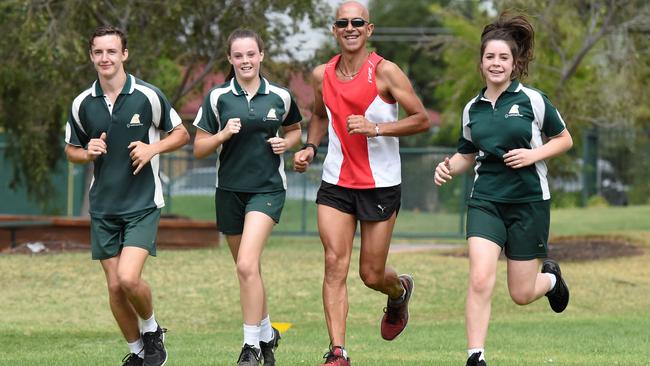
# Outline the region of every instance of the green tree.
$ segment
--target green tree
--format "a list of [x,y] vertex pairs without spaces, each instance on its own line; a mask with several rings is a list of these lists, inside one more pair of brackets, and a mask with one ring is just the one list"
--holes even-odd
[[[650,5],[643,1],[598,0],[569,2],[533,0],[504,0],[495,2],[496,10],[516,9],[529,15],[536,29],[535,61],[530,65],[530,76],[524,81],[545,92],[561,111],[566,120],[571,122],[571,127],[580,130],[586,126],[611,124],[624,125],[631,122],[627,116],[644,103],[638,103],[638,96],[644,94],[638,87],[645,88],[636,77],[647,67],[646,58],[641,59],[638,50],[639,42],[647,44],[647,39],[634,35],[634,30],[650,21]],[[461,13],[452,9],[440,7],[433,9],[442,16],[446,26],[452,30],[453,35],[446,44],[443,58],[448,66],[441,86],[437,90],[437,97],[444,101],[445,123],[458,123],[461,108],[483,85],[477,70],[480,36],[483,26],[493,19],[478,9],[478,1],[470,12]]]
[[[642,187],[640,197],[650,191],[645,174],[638,174],[647,170],[644,146],[640,138],[647,138],[650,113],[647,106],[649,65],[648,61],[650,6],[646,1],[624,0],[596,0],[571,2],[538,0],[502,0],[494,2],[496,12],[513,9],[527,13],[536,29],[535,61],[530,65],[530,76],[523,82],[545,92],[561,112],[576,142],[573,158],[569,156],[551,160],[553,174],[568,174],[575,169],[575,156],[581,156],[583,131],[596,128],[601,131],[614,130],[628,130],[619,135],[618,142],[603,145],[601,155],[616,158],[621,162],[618,168],[636,188]],[[437,142],[453,146],[459,133],[459,120],[462,107],[483,85],[477,69],[480,36],[483,26],[495,18],[479,10],[477,1],[470,12],[447,8],[433,8],[443,17],[445,26],[451,29],[453,35],[445,45],[443,58],[447,66],[445,80],[436,91],[436,95],[444,104],[444,134],[439,134]],[[602,140],[614,135],[603,135]]]
[[[447,66],[442,60],[442,48],[449,35],[449,30],[443,27],[443,21],[439,13],[432,11],[432,6],[441,7],[448,6],[452,2],[448,0],[412,0],[403,2],[382,0],[370,0],[369,7],[372,22],[376,25],[374,33],[370,40],[370,45],[382,56],[400,66],[410,80],[416,92],[427,109],[435,111],[439,110],[441,106],[434,92],[439,84]],[[403,146],[425,146],[431,144],[432,132],[407,137],[401,139]]]
[[[400,65],[412,82],[416,91],[421,97],[425,105],[431,108],[439,108],[431,91],[435,89],[439,76],[444,70],[444,65],[441,59],[441,49],[448,30],[442,27],[443,21],[439,14],[431,11],[431,0],[414,0],[403,2],[380,0],[371,0],[369,5],[372,21],[376,26],[374,34],[370,39],[370,45],[382,56]],[[450,0],[440,0],[433,2],[442,6],[448,4]]]
[[[286,36],[298,30],[298,22],[305,20],[317,25],[323,24],[322,15],[330,8],[321,0],[230,0],[142,1],[135,0],[99,1],[62,0],[58,1],[32,0],[5,0],[0,3],[0,49],[2,53],[2,65],[0,69],[0,132],[4,131],[8,136],[7,156],[14,164],[12,182],[1,182],[6,187],[25,186],[30,196],[45,207],[53,192],[49,177],[50,171],[61,157],[63,128],[72,98],[96,76],[88,57],[87,39],[91,31],[99,24],[115,24],[128,32],[129,40],[130,58],[126,65],[128,72],[158,84],[175,105],[186,95],[199,88],[205,75],[218,69],[226,70],[225,39],[231,30],[243,26],[258,30],[267,43],[266,72],[285,79],[289,70],[274,63],[273,58],[283,52],[282,46]],[[197,77],[193,77],[201,67],[202,73]],[[284,15],[289,21],[283,21],[280,15]]]

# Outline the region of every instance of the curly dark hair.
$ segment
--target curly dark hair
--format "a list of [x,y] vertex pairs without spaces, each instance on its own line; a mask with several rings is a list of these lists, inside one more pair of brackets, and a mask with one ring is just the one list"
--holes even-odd
[[534,40],[534,30],[528,19],[522,14],[514,13],[505,11],[494,22],[485,26],[481,35],[481,41],[480,56],[482,60],[487,43],[492,40],[500,40],[507,43],[513,56],[514,63],[513,72],[510,79],[525,78],[528,74],[528,65],[533,58]]

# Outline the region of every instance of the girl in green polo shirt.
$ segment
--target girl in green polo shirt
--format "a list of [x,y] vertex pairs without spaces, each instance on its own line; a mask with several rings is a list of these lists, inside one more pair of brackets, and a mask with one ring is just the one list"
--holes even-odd
[[[205,98],[194,122],[197,129],[193,152],[197,158],[203,158],[217,150],[219,154],[216,192],[215,196],[217,223],[220,231],[224,233],[235,262],[240,285],[240,298],[243,315],[244,342],[238,361],[238,365],[260,365],[263,359],[265,365],[275,365],[274,350],[278,344],[280,333],[271,325],[261,273],[261,254],[274,225],[279,221],[286,194],[286,177],[284,171],[283,153],[300,141],[301,135],[300,122],[302,118],[295,102],[287,90],[268,81],[259,75],[264,53],[263,42],[257,33],[243,28],[232,32],[228,39],[227,57],[232,66],[227,82],[212,89]],[[281,127],[283,138],[277,133]]]
[[[466,307],[466,326],[468,345],[468,366],[486,366],[484,349],[490,315],[491,299],[495,283],[499,255],[503,249],[507,258],[508,287],[512,300],[519,305],[529,304],[546,295],[553,310],[559,313],[565,309],[569,300],[569,292],[557,262],[547,258],[547,245],[550,217],[550,196],[544,160],[563,153],[572,147],[572,139],[560,115],[544,94],[521,84],[518,79],[525,77],[533,54],[534,28],[523,15],[503,13],[498,19],[484,28],[481,38],[480,58],[480,70],[486,85],[464,108],[462,118],[462,133],[456,154],[437,165],[433,180],[439,186],[475,165],[476,176],[468,204],[467,233],[470,267]],[[544,259],[540,273],[540,259]]]

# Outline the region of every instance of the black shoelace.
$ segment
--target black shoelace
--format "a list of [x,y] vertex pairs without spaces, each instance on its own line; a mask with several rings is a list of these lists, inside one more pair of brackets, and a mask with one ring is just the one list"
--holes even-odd
[[324,354],[323,358],[325,359],[325,363],[332,362],[338,359],[339,358],[344,358],[343,354],[343,352],[341,356],[337,355],[334,351],[334,348],[341,348],[339,347],[334,347]]
[[245,344],[241,352],[237,362],[247,361],[251,361],[254,359],[255,361],[259,361],[258,355],[254,347],[250,345],[246,344]]
[[335,360],[336,360],[337,356],[335,355],[333,351],[329,350],[331,351],[326,352],[323,357],[325,360],[327,364],[327,362],[331,362]]
[[401,304],[399,305],[388,305],[388,306],[384,308],[384,311],[387,315],[387,321],[392,324],[396,323],[399,321],[400,317]]
[[133,353],[129,353],[122,359],[123,365],[127,365],[131,364],[131,362],[136,360],[138,357],[137,355]]

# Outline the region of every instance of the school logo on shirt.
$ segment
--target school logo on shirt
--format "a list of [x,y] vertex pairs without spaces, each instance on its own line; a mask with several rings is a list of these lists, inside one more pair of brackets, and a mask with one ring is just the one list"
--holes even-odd
[[131,119],[129,123],[128,123],[126,128],[143,126],[141,122],[140,123],[140,118],[139,114],[134,114]]
[[278,121],[278,120],[275,109],[274,108],[270,108],[265,118],[264,117],[264,121]]
[[517,104],[513,104],[510,109],[508,113],[505,114],[505,118],[514,117],[520,117],[524,116],[519,112],[519,107]]

